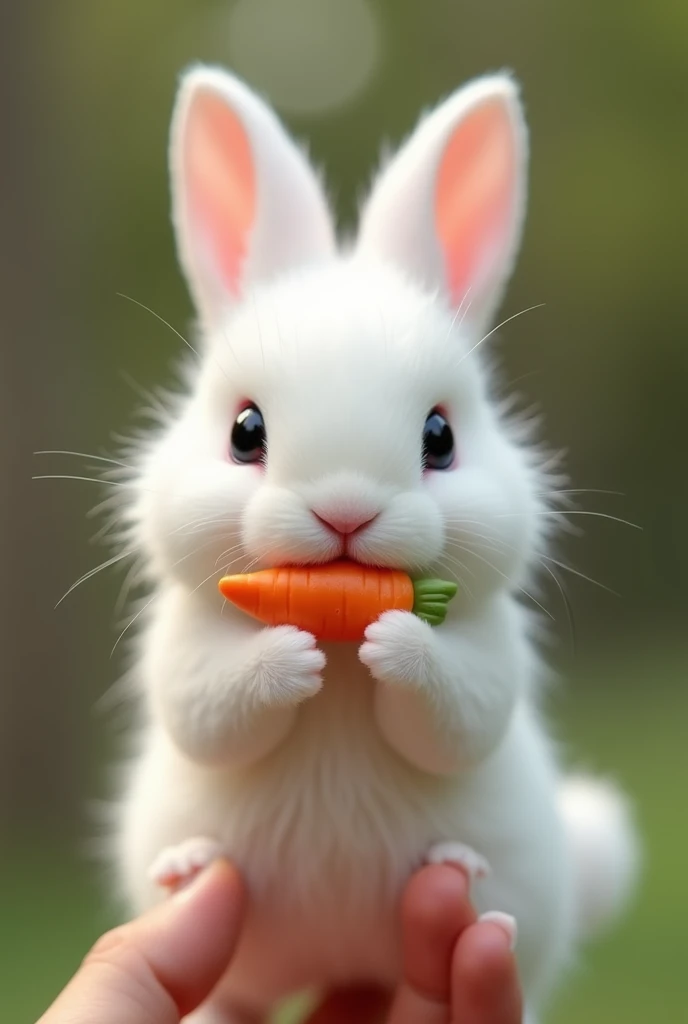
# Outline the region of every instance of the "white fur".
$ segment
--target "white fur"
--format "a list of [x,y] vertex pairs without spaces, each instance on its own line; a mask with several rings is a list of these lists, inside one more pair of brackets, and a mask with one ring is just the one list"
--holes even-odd
[[576,879],[575,886],[578,897],[576,908],[577,930],[581,935],[593,935],[610,924],[628,902],[639,873],[639,854],[632,815],[628,802],[617,786],[609,782],[582,776],[573,776],[565,780],[560,790],[560,806],[573,856]]
[[473,279],[465,304],[466,319],[478,330],[484,328],[495,311],[513,268],[521,238],[526,206],[527,131],[515,82],[506,75],[490,75],[477,79],[460,89],[426,116],[380,176],[363,208],[358,242],[360,251],[370,251],[404,267],[419,282],[430,288],[443,288],[444,258],[434,228],[435,184],[439,163],[453,133],[474,114],[489,104],[500,104],[510,123],[518,173],[512,184],[513,198],[498,250],[491,249],[488,258]]
[[335,239],[325,197],[304,156],[287,136],[275,114],[239,80],[215,69],[200,67],[186,74],[180,88],[171,131],[170,164],[174,183],[172,212],[180,259],[205,326],[210,329],[219,327],[231,304],[228,290],[212,263],[212,253],[209,249],[208,226],[196,223],[190,215],[183,157],[186,149],[189,123],[194,113],[194,106],[208,96],[220,99],[238,116],[246,131],[255,157],[254,164],[257,204],[243,280],[266,280],[301,261],[318,260],[334,255]]
[[[374,190],[360,248],[334,260],[320,225],[319,187],[272,114],[242,85],[221,72],[196,69],[183,83],[173,129],[173,189],[181,257],[207,326],[206,346],[185,398],[160,433],[143,449],[127,518],[130,541],[144,556],[155,593],[138,638],[135,671],[145,705],[140,754],[133,762],[120,809],[116,854],[126,895],[136,910],[159,898],[148,872],[157,857],[159,877],[196,858],[204,837],[220,846],[244,871],[251,893],[251,912],[239,955],[214,997],[214,1008],[193,1016],[195,1022],[228,1019],[237,1004],[261,1014],[275,999],[299,987],[370,979],[393,985],[400,968],[395,906],[405,878],[433,849],[470,849],[489,862],[491,873],[474,882],[478,910],[510,914],[518,921],[520,970],[532,1012],[571,953],[581,893],[576,888],[578,846],[559,810],[559,769],[536,712],[539,666],[520,590],[546,538],[545,478],[532,451],[496,412],[477,346],[476,318],[461,319],[446,297],[434,257],[425,255],[427,208],[412,197],[429,189],[442,146],[479,102],[506,103],[521,147],[525,131],[510,81],[491,77],[458,93],[425,122],[407,148],[398,173],[411,183],[406,210],[386,198],[397,173],[392,165]],[[348,554],[359,561],[459,579],[460,589],[443,627],[432,628],[406,612],[389,612],[368,628],[363,645],[331,644],[321,651],[312,636],[288,627],[263,629],[218,597],[218,576],[252,567],[325,562],[342,554],[342,543],[310,510],[377,519],[349,538]],[[220,276],[209,274],[187,219],[178,152],[197,92],[211,88],[243,119],[260,183],[259,226],[250,230],[238,296],[221,296]],[[235,465],[227,455],[231,427],[241,400],[256,401],[268,425],[266,466]],[[422,473],[421,438],[425,416],[438,404],[448,412],[457,438],[458,469]],[[518,215],[495,260],[482,309],[493,307],[513,259],[525,192],[521,166],[511,186]],[[419,255],[384,224],[390,210],[418,231]],[[614,827],[598,846],[602,870],[609,872],[618,840]],[[594,879],[599,860],[586,854],[586,876]],[[303,216],[305,236],[321,242],[299,246]]]

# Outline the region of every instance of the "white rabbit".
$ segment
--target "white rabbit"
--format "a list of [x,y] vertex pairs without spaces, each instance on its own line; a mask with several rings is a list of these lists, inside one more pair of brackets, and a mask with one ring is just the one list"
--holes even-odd
[[[507,75],[484,77],[457,91],[425,118],[374,183],[352,250],[338,253],[330,214],[318,178],[272,112],[248,87],[221,70],[198,66],[183,78],[170,138],[173,210],[179,253],[199,314],[199,358],[189,372],[187,392],[158,434],[139,450],[133,500],[125,512],[130,541],[145,559],[154,594],[138,637],[134,673],[144,707],[140,741],[117,811],[116,859],[131,908],[139,911],[163,895],[159,882],[188,875],[221,850],[241,868],[251,893],[251,911],[240,951],[209,1005],[189,1017],[197,1024],[262,1018],[276,1000],[298,989],[373,980],[392,987],[399,973],[396,903],[406,878],[425,859],[462,861],[472,873],[477,908],[513,914],[519,926],[517,950],[530,1022],[588,922],[613,917],[631,886],[635,846],[623,799],[612,789],[587,780],[564,783],[537,710],[540,670],[530,614],[519,599],[552,527],[546,492],[552,487],[526,434],[504,419],[491,394],[480,347],[515,261],[525,209],[527,138],[516,86]],[[444,625],[434,628],[408,612],[389,611],[367,629],[365,643],[318,645],[314,637],[291,627],[265,628],[221,600],[216,583],[223,573],[290,564],[322,563],[343,556],[360,562],[457,579],[461,585]]]

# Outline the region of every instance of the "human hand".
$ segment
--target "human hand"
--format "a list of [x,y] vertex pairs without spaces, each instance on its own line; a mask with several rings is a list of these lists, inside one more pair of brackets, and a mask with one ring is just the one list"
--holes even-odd
[[403,971],[402,981],[391,1002],[383,993],[368,991],[333,993],[310,1018],[307,1024],[394,1024],[522,1024],[522,1000],[512,948],[515,935],[509,930],[509,919],[501,915],[487,915],[479,921],[469,899],[469,879],[462,869],[445,864],[425,866],[410,879],[402,899],[401,916]]
[[203,1001],[218,981],[232,957],[239,937],[245,906],[244,886],[236,870],[225,860],[217,860],[186,887],[176,892],[166,901],[135,920],[114,929],[100,938],[88,954],[74,977],[37,1024],[175,1024]]
[[[219,860],[186,888],[135,921],[112,930],[97,942],[72,980],[38,1024],[162,1024],[176,1024],[206,998],[230,962],[239,937],[245,905],[244,889],[235,868]],[[447,865],[434,865],[422,869],[409,881],[402,903],[403,979],[391,1005],[386,1024],[521,1024],[521,1000],[509,935],[498,921],[478,921],[469,900],[468,880],[462,871]],[[311,1016],[308,1024],[372,1024],[381,1020],[389,1003],[378,993],[354,991],[332,994]]]

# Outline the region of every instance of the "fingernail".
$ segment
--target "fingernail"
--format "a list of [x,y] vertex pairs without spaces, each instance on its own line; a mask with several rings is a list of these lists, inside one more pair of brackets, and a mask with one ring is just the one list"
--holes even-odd
[[513,951],[515,947],[517,938],[517,923],[515,918],[508,914],[498,911],[490,911],[483,914],[479,917],[479,922],[489,922],[498,925],[506,934],[509,941],[509,948]]

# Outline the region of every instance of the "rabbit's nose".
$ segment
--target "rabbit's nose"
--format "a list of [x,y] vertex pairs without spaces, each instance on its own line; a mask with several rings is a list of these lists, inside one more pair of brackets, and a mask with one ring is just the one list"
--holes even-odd
[[379,512],[349,513],[345,513],[327,512],[326,514],[312,510],[315,517],[326,526],[332,530],[342,535],[348,535],[360,530],[373,522],[378,516]]

